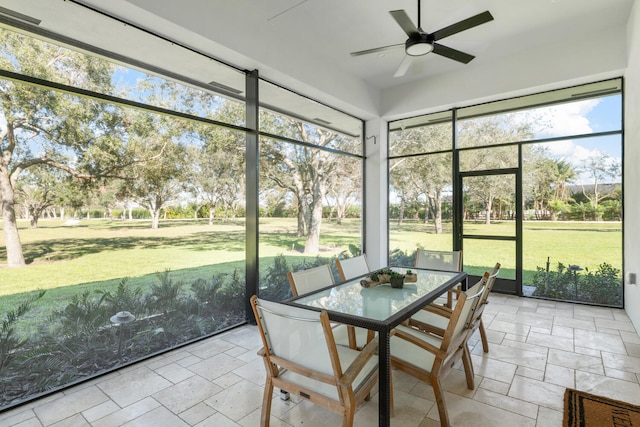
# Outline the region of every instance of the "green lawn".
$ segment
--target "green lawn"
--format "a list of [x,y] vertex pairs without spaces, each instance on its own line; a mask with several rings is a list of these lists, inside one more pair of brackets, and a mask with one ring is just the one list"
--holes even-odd
[[[27,222],[20,223],[20,235],[28,265],[23,268],[0,268],[0,313],[12,308],[29,293],[42,288],[48,293],[38,305],[61,305],[73,295],[88,289],[113,289],[122,278],[128,278],[130,285],[146,287],[156,280],[156,274],[168,270],[177,277],[187,283],[196,278],[208,278],[217,273],[231,273],[235,268],[244,273],[245,247],[244,221],[240,219],[226,223],[218,222],[210,227],[207,220],[174,220],[161,222],[160,228],[152,231],[149,221],[132,221],[82,220],[80,226],[66,226],[59,220],[41,220],[37,229],[30,229]],[[261,270],[276,256],[284,253],[289,257],[307,258],[299,250],[304,247],[304,238],[297,237],[295,219],[260,219],[260,240]],[[358,243],[359,221],[345,222],[342,226],[325,220],[323,224],[322,253],[330,256],[348,248],[349,243]],[[0,265],[6,265],[6,253],[4,237],[0,234]]]
[[[618,222],[524,222],[523,227],[523,264],[525,285],[530,280],[537,267],[545,268],[548,256],[551,270],[555,270],[559,262],[565,265],[575,264],[594,272],[602,262],[606,262],[621,270],[622,264],[622,225]],[[502,266],[500,277],[515,278],[515,246],[514,242],[477,240],[467,239],[464,241],[463,256],[465,270],[480,274],[496,262],[500,262]],[[419,222],[405,222],[402,226],[392,225],[390,233],[390,247],[412,252],[417,247],[445,250],[450,250],[452,239],[450,226],[445,225],[444,234],[433,234],[433,226]],[[464,233],[482,235],[514,235],[514,225],[510,222],[486,224],[465,223]]]
[[[49,290],[39,305],[58,306],[83,289],[111,289],[125,276],[131,285],[146,287],[156,279],[156,274],[169,270],[186,283],[196,278],[207,278],[217,273],[230,273],[235,269],[244,272],[245,245],[244,222],[240,220],[209,226],[206,220],[175,220],[162,222],[159,229],[151,230],[149,221],[82,220],[80,226],[64,226],[62,221],[42,220],[37,229],[31,229],[26,222],[20,224],[20,235],[29,265],[23,268],[0,268],[0,313],[12,308],[30,292],[41,289]],[[621,269],[621,223],[526,222],[524,233],[524,255],[525,283],[537,267],[544,267],[548,256],[553,270],[559,263],[576,264],[594,271],[603,261]],[[295,219],[264,218],[260,220],[260,238],[261,274],[276,255],[284,254],[288,257],[304,258],[300,250],[304,245],[304,239],[296,236]],[[514,244],[510,242],[487,242],[467,240],[464,252],[465,270],[482,272],[498,260],[504,265],[500,276],[508,277],[514,270]],[[402,227],[391,226],[391,247],[412,252],[417,246],[436,249],[451,249],[451,231],[445,227],[445,234],[433,235],[431,225],[406,221]],[[360,221],[354,220],[339,225],[329,221],[324,221],[321,242],[323,256],[331,257],[359,242]],[[480,234],[503,234],[514,228],[510,223],[496,223],[488,226],[483,224],[467,224],[464,232]],[[0,264],[6,264],[4,238],[0,235]]]

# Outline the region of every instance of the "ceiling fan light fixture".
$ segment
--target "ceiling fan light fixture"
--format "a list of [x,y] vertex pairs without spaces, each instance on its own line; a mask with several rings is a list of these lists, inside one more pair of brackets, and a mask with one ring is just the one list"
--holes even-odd
[[412,56],[421,56],[425,55],[429,53],[434,49],[433,44],[429,43],[429,42],[422,39],[411,39],[411,38],[406,41],[405,48],[406,54]]

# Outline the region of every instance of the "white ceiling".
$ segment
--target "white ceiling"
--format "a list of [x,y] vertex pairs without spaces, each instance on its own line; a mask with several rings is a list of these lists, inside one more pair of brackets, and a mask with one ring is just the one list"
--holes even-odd
[[[321,72],[329,72],[335,68],[361,79],[378,88],[385,88],[465,67],[486,64],[513,53],[560,39],[578,37],[593,38],[613,27],[625,26],[633,0],[422,0],[422,26],[425,31],[431,32],[486,10],[491,12],[496,20],[441,40],[442,44],[477,55],[468,66],[434,54],[420,58],[407,76],[400,78],[392,77],[404,55],[402,48],[381,58],[376,54],[360,57],[351,57],[350,52],[405,42],[406,35],[389,14],[390,10],[403,9],[417,25],[417,0],[217,0],[191,0],[187,2],[159,2],[155,0],[129,0],[134,4],[252,58],[261,57],[260,52],[276,50],[287,52],[288,64],[283,64],[284,69],[306,60],[324,64]],[[92,0],[94,4],[106,3]]]
[[[385,55],[350,56],[350,52],[405,42],[407,37],[390,15],[389,10],[404,9],[417,25],[417,2],[413,0],[130,0],[82,0],[87,4],[243,69],[259,69],[263,77],[367,119],[384,113],[380,98],[386,94],[410,93],[413,87],[424,87],[430,82],[440,82],[448,76],[490,75],[494,65],[530,52],[536,54],[538,66],[563,67],[555,54],[554,64],[545,64],[544,52],[561,45],[570,57],[571,46],[563,42],[593,44],[602,50],[599,40],[614,41],[615,46],[605,45],[605,49],[625,50],[624,31],[634,0],[422,0],[422,28],[429,33],[486,10],[490,11],[495,20],[442,40],[441,44],[475,55],[475,59],[466,65],[431,53],[414,61],[414,65],[404,77],[392,77],[404,56],[403,48]],[[2,0],[2,6],[42,20],[40,26],[126,55],[204,81],[216,80],[232,87],[242,86],[242,76],[199,64],[202,58],[182,57],[166,44],[160,49],[142,41],[142,34],[118,23],[113,29],[103,18],[71,2],[54,0]],[[593,52],[592,62],[597,62],[599,52]]]

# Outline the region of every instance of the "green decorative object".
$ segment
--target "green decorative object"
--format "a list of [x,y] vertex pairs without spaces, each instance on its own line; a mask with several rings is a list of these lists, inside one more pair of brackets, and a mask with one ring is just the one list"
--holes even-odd
[[395,272],[391,272],[390,277],[390,283],[392,288],[396,288],[400,289],[403,288],[405,279],[405,275],[400,273]]

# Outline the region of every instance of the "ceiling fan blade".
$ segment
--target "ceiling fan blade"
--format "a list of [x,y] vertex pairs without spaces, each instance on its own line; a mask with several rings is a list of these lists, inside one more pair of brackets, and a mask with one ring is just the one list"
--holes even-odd
[[433,43],[434,48],[432,52],[434,53],[465,64],[469,63],[469,62],[476,57],[474,56],[460,51],[437,43]]
[[382,47],[381,47],[349,53],[352,56],[358,56],[365,55],[373,53],[388,52],[386,51],[398,50],[396,49],[406,46],[404,45],[406,44],[403,43],[399,44],[390,45]]
[[418,29],[413,23],[404,10],[395,10],[389,12],[395,20],[409,37],[414,38],[420,36]]
[[395,78],[404,76],[412,64],[413,62],[414,57],[407,55],[406,54],[394,75]]
[[489,10],[479,14],[461,21],[441,29],[431,34],[434,41],[436,41],[460,32],[491,21],[494,19]]

